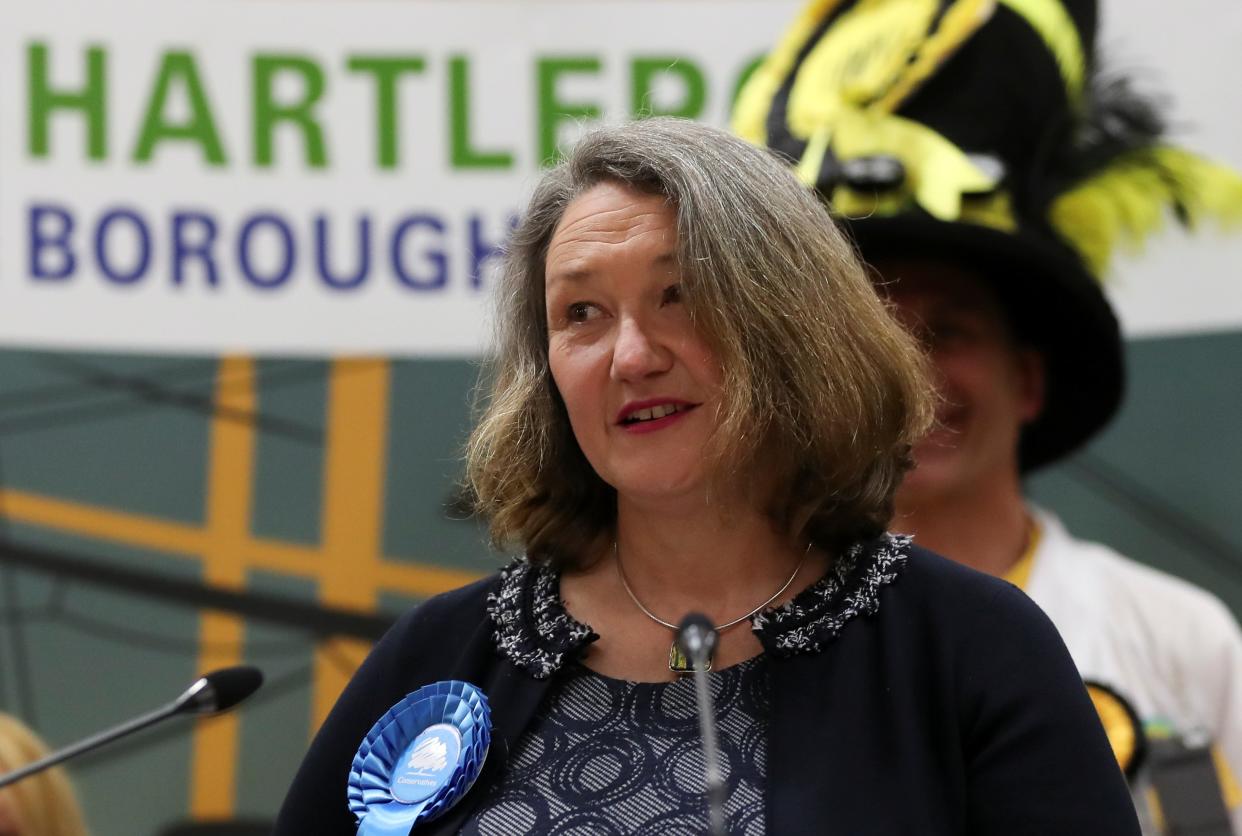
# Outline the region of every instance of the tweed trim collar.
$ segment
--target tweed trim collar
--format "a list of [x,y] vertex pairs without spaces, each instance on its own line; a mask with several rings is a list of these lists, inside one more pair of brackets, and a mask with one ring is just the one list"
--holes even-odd
[[[752,618],[752,628],[768,653],[778,657],[817,653],[838,636],[850,620],[879,611],[881,590],[896,581],[909,556],[910,537],[886,534],[872,541],[856,544],[835,561],[825,576],[780,607],[767,609]],[[488,595],[488,612],[493,624],[493,636],[498,652],[535,679],[547,679],[571,661],[583,655],[588,645],[600,637],[588,626],[573,619],[565,609],[559,590],[559,573],[519,557],[502,570],[496,590]]]

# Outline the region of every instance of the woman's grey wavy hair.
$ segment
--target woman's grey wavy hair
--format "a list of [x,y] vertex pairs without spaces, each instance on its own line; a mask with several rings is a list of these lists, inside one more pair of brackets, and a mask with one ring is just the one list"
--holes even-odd
[[724,373],[722,405],[708,454],[716,480],[745,479],[759,460],[782,476],[768,506],[775,526],[833,552],[883,532],[891,516],[893,493],[910,464],[909,449],[931,422],[933,399],[920,350],[886,310],[850,246],[813,193],[778,158],[723,131],[684,120],[657,118],[596,130],[580,140],[564,160],[543,175],[508,246],[497,295],[497,343],[481,378],[480,417],[467,445],[467,476],[480,514],[488,519],[495,546],[524,548],[530,559],[564,568],[589,563],[615,535],[616,492],[594,472],[579,447],[549,369],[544,267],[550,241],[570,201],[602,182],[617,182],[643,193],[663,195],[676,210],[682,295],[695,328],[715,351]]

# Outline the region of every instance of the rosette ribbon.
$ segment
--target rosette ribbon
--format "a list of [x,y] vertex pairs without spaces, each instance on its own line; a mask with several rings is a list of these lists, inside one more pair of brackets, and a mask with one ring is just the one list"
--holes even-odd
[[478,688],[464,681],[439,681],[412,692],[384,714],[368,732],[353,760],[348,782],[348,803],[359,822],[358,836],[406,836],[414,825],[435,818],[459,801],[475,782],[487,755],[491,736],[490,708],[485,694]]

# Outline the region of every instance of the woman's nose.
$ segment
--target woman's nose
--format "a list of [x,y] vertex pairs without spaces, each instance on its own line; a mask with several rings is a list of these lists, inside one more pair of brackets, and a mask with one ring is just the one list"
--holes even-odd
[[671,353],[656,333],[634,318],[623,318],[619,323],[612,361],[612,377],[618,380],[636,380],[667,371],[671,364]]

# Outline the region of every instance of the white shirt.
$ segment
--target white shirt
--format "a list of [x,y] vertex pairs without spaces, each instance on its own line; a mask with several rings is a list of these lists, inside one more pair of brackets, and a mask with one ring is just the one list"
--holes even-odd
[[[1040,509],[1031,509],[1042,531],[1024,591],[1046,612],[1057,627],[1084,679],[1105,684],[1127,699],[1144,723],[1167,724],[1178,736],[1205,734],[1217,745],[1234,777],[1242,775],[1242,630],[1222,602],[1209,593],[1185,581],[1126,558],[1105,546],[1074,539],[1056,517]],[[1135,796],[1145,833],[1156,833],[1142,797],[1144,782],[1140,774]],[[1234,833],[1242,836],[1242,803],[1231,808]]]

